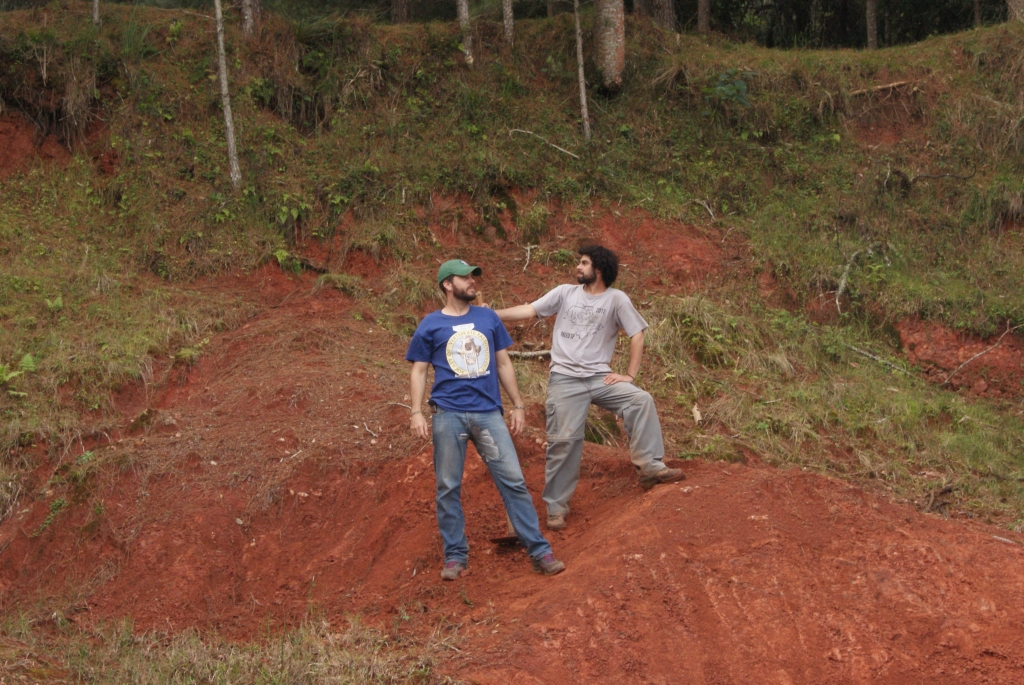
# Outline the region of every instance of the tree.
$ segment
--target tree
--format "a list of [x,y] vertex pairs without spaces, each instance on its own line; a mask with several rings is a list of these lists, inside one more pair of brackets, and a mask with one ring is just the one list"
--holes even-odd
[[868,49],[878,49],[877,15],[877,0],[866,0],[867,45]]
[[[623,70],[625,65],[625,34],[624,5],[623,0],[595,0],[595,18],[594,35],[595,59],[603,87],[610,91],[616,91],[621,87]],[[574,11],[578,11],[574,0]]]
[[699,34],[706,35],[710,33],[710,0],[698,0],[698,18],[697,22]]
[[409,0],[392,0],[391,9],[391,21],[396,24],[401,23],[407,23],[410,19],[410,5]]
[[574,12],[576,47],[576,52],[578,67],[578,80],[581,108],[581,114],[584,136],[586,141],[590,142],[591,136],[586,93],[585,78],[583,56],[583,49],[582,34],[579,17],[579,0],[574,0]]
[[248,38],[253,36],[258,25],[261,12],[260,0],[241,0],[241,6],[243,18],[243,34]]
[[462,44],[467,65],[472,66],[474,62],[472,47],[472,38],[469,11],[468,0],[456,0],[457,4],[457,13],[463,37]]
[[99,0],[93,0],[92,7],[92,19],[94,26],[99,27],[101,23],[100,17],[99,4]]
[[634,12],[639,15],[651,17],[656,24],[668,30],[674,30],[676,18],[674,4],[674,0],[634,0]]
[[513,0],[502,0],[502,4],[504,31],[504,36],[510,48],[514,41],[514,25]]
[[1008,12],[1008,18],[1011,20],[1024,20],[1024,0],[1007,0]]
[[234,126],[228,84],[221,0],[214,0],[219,68],[219,78],[226,133],[229,167],[229,174],[233,190],[237,192],[241,184],[241,175],[235,141]]

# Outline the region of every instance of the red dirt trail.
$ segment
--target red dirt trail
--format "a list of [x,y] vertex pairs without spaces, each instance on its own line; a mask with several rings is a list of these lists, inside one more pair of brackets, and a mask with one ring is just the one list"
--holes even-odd
[[[505,531],[500,500],[479,458],[470,454],[463,492],[471,550],[470,570],[454,583],[441,582],[430,448],[407,433],[407,372],[402,342],[365,317],[362,306],[333,290],[311,291],[309,279],[294,280],[268,267],[216,283],[217,288],[248,292],[265,306],[243,326],[212,338],[195,368],[173,371],[164,384],[121,397],[127,418],[140,417],[113,441],[92,447],[97,470],[72,487],[68,469],[77,455],[38,468],[35,492],[0,529],[0,594],[5,609],[53,604],[82,627],[131,616],[137,629],[178,630],[197,625],[236,639],[259,638],[269,625],[292,625],[316,610],[338,624],[353,614],[393,630],[424,636],[441,626],[458,626],[458,649],[440,667],[468,683],[1022,683],[1024,674],[1024,537],[976,522],[949,521],[881,498],[839,480],[755,463],[682,462],[687,481],[641,491],[624,449],[586,444],[582,478],[565,531],[548,535],[567,571],[550,579],[533,573],[523,552],[497,548],[487,540]],[[529,428],[515,442],[537,505],[544,471],[542,406],[528,409]],[[665,226],[646,227],[678,255],[697,242],[707,250],[689,273],[720,266],[728,257],[714,251],[719,239]],[[502,259],[497,244],[483,256],[494,291],[520,274],[523,260]],[[46,485],[56,470],[70,484],[62,492],[74,505],[43,526],[58,491]],[[528,297],[561,277],[550,267],[536,265],[518,297]],[[687,266],[680,256],[676,269],[636,278],[687,285]]]

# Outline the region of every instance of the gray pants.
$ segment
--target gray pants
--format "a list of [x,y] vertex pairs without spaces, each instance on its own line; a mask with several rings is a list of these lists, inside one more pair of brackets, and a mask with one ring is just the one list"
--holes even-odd
[[547,428],[546,480],[543,498],[546,503],[548,515],[566,515],[569,510],[568,504],[578,484],[586,419],[591,403],[623,417],[626,431],[630,439],[629,444],[632,462],[643,475],[652,475],[666,468],[663,462],[664,448],[661,429],[654,402],[650,394],[629,383],[603,384],[605,375],[580,378],[550,373],[546,406]]

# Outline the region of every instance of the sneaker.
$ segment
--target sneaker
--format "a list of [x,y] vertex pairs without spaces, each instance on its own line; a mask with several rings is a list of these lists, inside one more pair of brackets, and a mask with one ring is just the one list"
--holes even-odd
[[565,515],[548,515],[546,522],[547,529],[555,531],[566,528]]
[[541,557],[532,560],[533,570],[546,575],[555,575],[565,570],[565,564],[555,558],[551,552]]
[[657,485],[662,484],[677,482],[685,479],[685,475],[681,469],[666,468],[652,475],[640,477],[640,485],[645,488],[651,488]]
[[452,581],[458,578],[462,571],[466,569],[466,564],[458,561],[447,561],[440,574],[442,579],[448,581]]

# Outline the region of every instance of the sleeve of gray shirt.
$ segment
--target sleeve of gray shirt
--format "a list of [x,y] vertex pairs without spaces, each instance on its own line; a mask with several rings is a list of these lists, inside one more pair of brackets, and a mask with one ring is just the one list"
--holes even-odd
[[630,337],[648,328],[648,324],[637,311],[632,304],[629,298],[625,293],[618,291],[616,299],[615,312],[619,327]]
[[556,314],[560,308],[564,298],[564,290],[565,286],[561,285],[553,289],[540,298],[533,302],[532,305],[540,319]]

